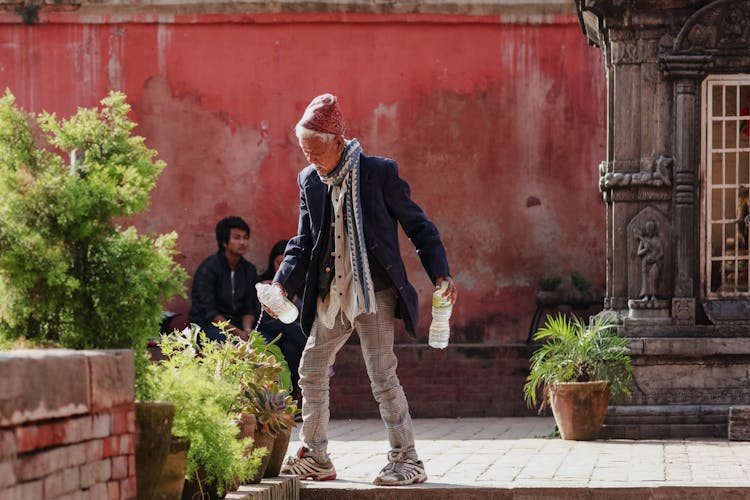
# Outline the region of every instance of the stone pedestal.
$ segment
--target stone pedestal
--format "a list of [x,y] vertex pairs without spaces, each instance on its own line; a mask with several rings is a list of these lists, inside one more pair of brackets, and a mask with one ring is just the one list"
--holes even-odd
[[750,441],[750,406],[733,406],[729,408],[728,440],[745,441]]
[[[630,346],[634,369],[633,394],[629,400],[611,401],[602,436],[608,438],[653,439],[696,437],[726,438],[730,407],[750,404],[750,393],[747,382],[747,374],[750,370],[750,338],[718,337],[721,333],[716,327],[695,327],[687,331],[678,326],[653,326],[638,329],[661,336],[630,338]],[[634,330],[626,326],[620,329],[626,332]]]
[[630,323],[643,321],[652,322],[666,322],[671,321],[670,314],[670,300],[651,299],[653,300],[628,300],[629,315],[627,319]]

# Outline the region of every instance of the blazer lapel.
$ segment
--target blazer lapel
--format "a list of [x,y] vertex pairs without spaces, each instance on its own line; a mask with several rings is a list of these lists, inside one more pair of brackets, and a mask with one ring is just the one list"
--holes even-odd
[[317,174],[313,173],[308,179],[307,188],[307,196],[308,208],[313,226],[312,228],[316,248],[318,243],[317,241],[321,233],[321,229],[324,222],[326,198],[327,194],[327,186],[317,178]]

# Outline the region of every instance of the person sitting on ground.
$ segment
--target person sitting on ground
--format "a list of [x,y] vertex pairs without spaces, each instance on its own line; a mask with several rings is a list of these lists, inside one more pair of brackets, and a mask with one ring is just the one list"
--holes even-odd
[[[276,343],[281,350],[291,372],[292,396],[296,401],[301,402],[301,395],[299,387],[299,365],[302,353],[307,339],[303,333],[298,321],[288,324],[284,323],[268,314],[261,314],[258,330],[267,342],[272,342],[280,334],[282,335]],[[282,260],[288,240],[280,240],[272,247],[269,257],[268,266],[259,280],[267,284],[271,282]],[[299,309],[300,302],[295,300]]]
[[210,340],[225,341],[227,337],[213,324],[229,320],[232,332],[244,340],[248,339],[257,315],[257,297],[255,287],[258,279],[256,267],[244,258],[243,254],[247,252],[250,232],[250,226],[240,217],[232,216],[220,220],[216,226],[216,239],[218,246],[218,251],[204,260],[195,273],[191,293],[192,306],[189,315],[190,322],[199,325]]

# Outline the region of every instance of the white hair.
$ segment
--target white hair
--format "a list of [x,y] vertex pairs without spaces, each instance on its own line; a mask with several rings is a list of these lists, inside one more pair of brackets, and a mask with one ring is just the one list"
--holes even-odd
[[298,124],[295,128],[295,133],[298,139],[298,140],[316,138],[327,143],[329,143],[336,139],[339,136],[335,134],[324,133],[311,130],[303,126]]

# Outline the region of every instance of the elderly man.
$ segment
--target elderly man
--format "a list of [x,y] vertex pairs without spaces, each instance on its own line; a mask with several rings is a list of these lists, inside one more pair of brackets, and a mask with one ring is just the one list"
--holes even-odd
[[300,438],[304,445],[283,467],[281,472],[315,480],[335,479],[336,472],[327,452],[327,429],[329,418],[329,371],[337,353],[355,329],[358,334],[374,397],[378,402],[390,444],[387,463],[374,480],[375,485],[404,485],[423,482],[428,478],[415,449],[413,429],[406,398],[396,374],[397,359],[394,354],[394,317],[400,317],[413,337],[417,322],[417,293],[407,279],[398,244],[397,223],[401,225],[416,248],[425,269],[434,284],[449,283],[445,293],[454,303],[457,295],[439,233],[417,204],[412,201],[408,184],[399,177],[396,162],[386,158],[365,155],[356,139],[347,140],[344,136],[343,118],[336,96],[324,93],[311,101],[295,129],[299,144],[309,164],[299,175],[300,207],[298,234],[286,247],[284,259],[274,278],[274,284],[291,296],[302,290],[303,303],[300,320],[304,332],[309,335],[299,369],[303,400]]

